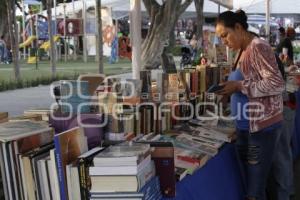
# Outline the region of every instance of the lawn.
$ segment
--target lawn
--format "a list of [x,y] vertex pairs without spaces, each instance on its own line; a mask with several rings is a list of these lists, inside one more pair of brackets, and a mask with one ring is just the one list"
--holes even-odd
[[[57,62],[57,74],[61,76],[72,76],[75,74],[94,73],[98,73],[98,68],[97,64],[94,60],[94,58],[90,58],[86,64],[81,60],[73,61],[75,60],[70,60],[67,62],[61,61]],[[39,61],[37,69],[35,64],[28,64],[23,60],[21,60],[21,80],[32,80],[43,77],[51,77],[51,70],[49,61]],[[106,75],[119,74],[131,72],[131,61],[127,59],[120,59],[118,63],[113,64],[109,64],[107,58],[105,58],[104,65],[104,72]],[[14,79],[14,75],[13,64],[0,64],[0,82],[12,81]]]

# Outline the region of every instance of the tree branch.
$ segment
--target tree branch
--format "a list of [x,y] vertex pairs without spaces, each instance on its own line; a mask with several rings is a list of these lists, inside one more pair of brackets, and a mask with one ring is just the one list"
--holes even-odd
[[178,12],[179,16],[182,14],[193,1],[194,0],[185,0],[185,1],[180,7]]

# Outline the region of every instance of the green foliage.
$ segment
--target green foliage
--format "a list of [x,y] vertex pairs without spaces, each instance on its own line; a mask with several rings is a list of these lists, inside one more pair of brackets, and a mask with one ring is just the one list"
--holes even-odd
[[173,55],[174,56],[181,56],[181,46],[179,45],[178,45],[174,46],[174,47],[171,51],[171,52]]
[[196,56],[192,64],[192,66],[195,66],[200,64],[201,53],[202,54],[203,53],[203,49],[199,49],[197,52]]
[[295,54],[300,54],[300,46],[297,46],[293,48],[294,55]]
[[8,81],[2,80],[0,83],[0,91],[2,91],[18,89],[30,87],[35,87],[41,85],[48,85],[55,81],[62,80],[75,80],[77,79],[79,75],[78,73],[74,73],[73,75],[68,75],[70,76],[64,75],[59,75],[54,78],[49,77],[45,76],[38,77],[34,79],[28,80],[23,80],[23,79],[16,81],[11,79]]

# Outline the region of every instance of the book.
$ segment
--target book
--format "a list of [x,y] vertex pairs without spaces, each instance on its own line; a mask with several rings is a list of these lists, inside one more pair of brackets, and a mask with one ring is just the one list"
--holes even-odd
[[42,121],[42,116],[38,114],[33,114],[29,115],[25,115],[27,116],[23,115],[9,118],[10,123],[11,122],[24,121]]
[[89,168],[89,174],[94,176],[109,175],[135,175],[145,168],[145,166],[149,165],[149,164],[151,160],[151,156],[149,155],[144,159],[137,165],[135,164],[133,165],[122,163],[120,165],[116,163],[115,165],[111,165],[107,163],[101,163],[100,162],[101,166],[98,166],[98,165],[94,163],[95,166]]
[[91,185],[89,175],[89,167],[93,165],[93,160],[94,156],[103,150],[105,149],[101,147],[96,147],[86,152],[79,156],[77,161],[78,163],[79,178],[80,184],[80,191],[81,199],[84,200],[88,200],[89,196],[89,191],[91,187]]
[[170,142],[160,142],[162,141],[156,142],[146,142],[142,141],[138,143],[150,144],[150,145],[152,149],[151,153],[151,157],[155,164],[156,175],[159,177],[160,187],[161,192],[162,190],[162,195],[165,197],[174,197],[176,193],[176,179],[175,175],[174,154],[174,148],[172,143]]
[[49,117],[51,110],[49,109],[28,109],[30,110],[25,110],[24,112],[24,116],[28,116],[37,115],[42,117],[40,118],[44,121],[49,121]]
[[1,123],[0,126],[0,141],[2,142],[6,142],[19,139],[22,138],[39,133],[43,132],[47,132],[52,130],[52,128],[48,127],[47,123],[43,122],[23,121],[19,121],[15,122],[11,122]]
[[54,128],[56,134],[60,133],[78,126],[82,128],[83,128],[85,136],[87,137],[88,144],[88,148],[91,149],[100,145],[104,137],[103,128],[101,124],[103,121],[103,115],[99,114],[86,114],[72,115],[68,118],[68,114],[60,113],[61,112],[57,112],[50,115],[49,122],[50,126]]
[[76,128],[71,129],[59,134],[55,135],[54,139],[57,167],[59,184],[60,188],[60,196],[62,200],[66,200],[68,199],[68,195],[66,179],[66,165],[67,165],[75,161],[78,157],[79,156],[88,150],[87,142],[87,138],[84,134],[82,129],[78,127],[74,127]]
[[[197,166],[201,167],[206,163],[209,158],[209,156],[208,155],[204,153],[200,153],[192,150],[178,147],[175,147],[175,156],[177,160],[181,160],[192,164],[196,164]],[[174,161],[176,162],[176,160]],[[176,163],[174,164],[176,165]]]
[[113,174],[109,175],[91,175],[91,186],[92,184],[91,192],[93,193],[98,192],[136,192],[140,190],[151,178],[155,176],[155,168],[154,163],[149,161],[137,174],[129,175],[131,174],[125,175],[119,175],[120,173]]
[[105,163],[107,165],[112,165],[110,166],[117,165],[136,165],[140,163],[146,157],[147,157],[150,152],[150,145],[144,144],[130,143],[126,142],[128,143],[117,144],[119,145],[110,146],[103,151],[98,154],[94,157],[94,165],[97,166],[101,166],[101,163]]
[[162,199],[160,187],[160,180],[158,176],[155,176],[151,178],[152,179],[148,181],[144,187],[140,189],[139,193],[143,193],[144,195],[143,200],[158,200]]
[[0,112],[0,123],[3,123],[8,121],[8,112]]
[[177,167],[175,163],[175,172],[176,180],[177,182],[182,180],[187,174],[188,176],[188,170],[186,168],[178,167]]

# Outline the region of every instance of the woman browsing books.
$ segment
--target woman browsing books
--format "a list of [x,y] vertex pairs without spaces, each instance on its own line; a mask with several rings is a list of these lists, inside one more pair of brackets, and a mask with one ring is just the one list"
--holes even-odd
[[[216,29],[216,33],[221,39],[223,43],[233,50],[239,52],[238,56],[228,81],[221,85],[225,87],[215,93],[222,95],[231,95],[231,110],[234,115],[236,123],[237,135],[236,145],[241,165],[241,170],[245,178],[246,196],[246,200],[265,200],[265,193],[268,176],[274,161],[278,142],[281,132],[283,117],[282,112],[283,108],[282,93],[284,89],[284,82],[277,65],[275,56],[269,44],[252,33],[248,31],[247,17],[244,11],[240,10],[236,12],[227,11],[220,14],[217,21]],[[281,195],[280,199],[288,199],[289,195],[289,183],[282,177],[278,177],[277,184],[281,186],[278,190],[278,195]],[[279,174],[285,176],[284,171],[289,170],[287,164]]]

